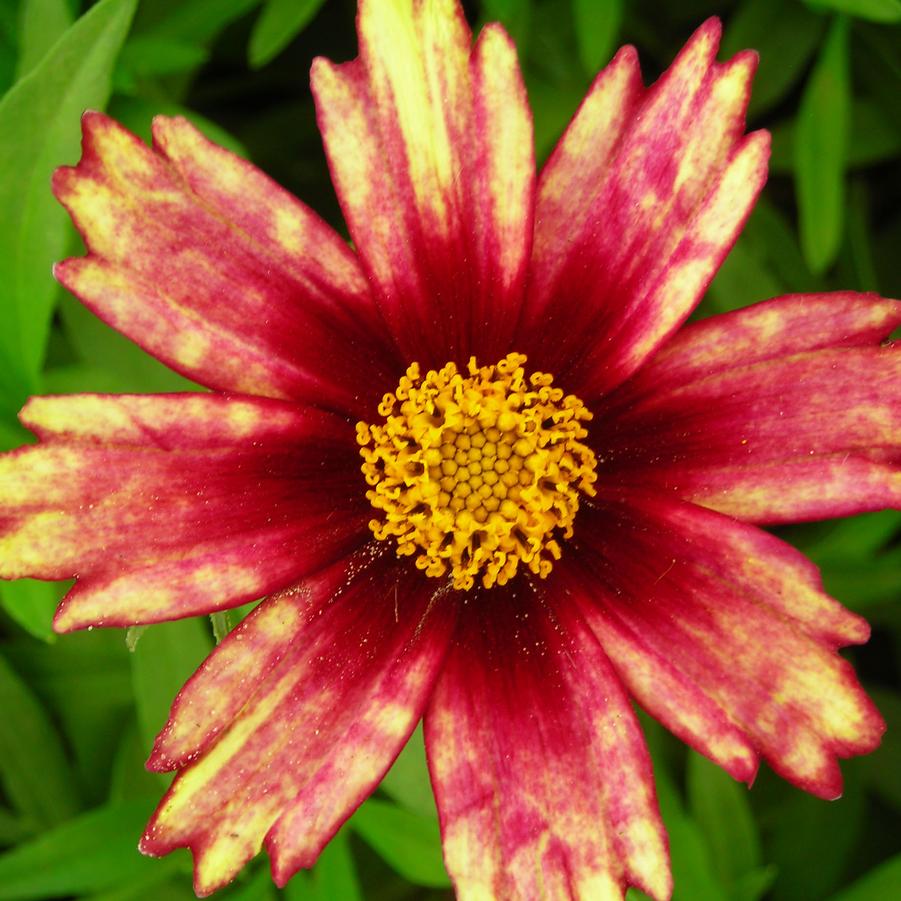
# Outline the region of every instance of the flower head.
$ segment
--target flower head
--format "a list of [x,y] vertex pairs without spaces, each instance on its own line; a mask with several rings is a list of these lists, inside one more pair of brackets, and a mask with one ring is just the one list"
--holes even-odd
[[448,870],[461,897],[619,899],[630,884],[664,900],[672,888],[649,757],[629,698],[738,779],[751,783],[761,758],[794,784],[825,798],[841,793],[837,759],[874,749],[884,726],[837,648],[867,640],[868,625],[825,594],[812,564],[757,526],[859,512],[901,503],[901,355],[883,339],[901,322],[901,304],[855,293],[783,297],[682,328],[738,234],[766,178],[767,133],[743,133],[754,54],[716,63],[719,23],[705,22],[656,85],[643,87],[634,49],[625,47],[601,73],[537,179],[530,116],[512,42],[498,25],[486,26],[475,45],[456,0],[360,0],[360,58],[340,67],[318,59],[312,72],[319,124],[354,248],[255,168],[208,142],[183,119],[157,118],[152,149],[102,114],[86,113],[82,161],[57,173],[53,187],[83,234],[89,254],[57,265],[56,277],[98,315],[166,363],[213,390],[201,395],[35,397],[20,415],[41,441],[0,459],[0,576],[78,579],[56,613],[57,630],[157,622],[265,599],[217,648],[178,695],[147,766],[179,772],[141,840],[147,854],[191,847],[199,894],[224,886],[265,843],[278,884],[312,863],[329,838],[377,784],[422,718]]

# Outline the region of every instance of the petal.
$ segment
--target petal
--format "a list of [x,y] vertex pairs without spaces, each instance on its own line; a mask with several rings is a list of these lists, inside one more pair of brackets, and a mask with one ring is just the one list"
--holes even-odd
[[658,813],[649,756],[632,708],[604,653],[568,599],[521,580],[515,588],[495,589],[467,606],[425,718],[427,752],[441,823],[445,861],[460,899],[529,899],[540,898],[622,899],[627,885],[636,885],[660,900],[669,897],[671,886],[664,829]]
[[497,359],[506,353],[521,304],[532,230],[534,169],[531,116],[513,44],[499,26],[487,26],[471,52],[471,35],[457,0],[361,0],[358,22],[360,57],[354,62],[338,66],[317,58],[311,74],[319,124],[342,209],[385,316],[405,356],[433,367],[474,354],[483,359]]
[[339,558],[365,534],[369,512],[350,425],[335,415],[274,400],[188,394],[163,396],[86,396],[35,398],[24,409],[21,420],[41,437],[41,443],[0,457],[0,577],[74,578],[78,581],[61,606],[54,624],[60,632],[91,625],[124,625],[165,620],[237,605],[278,589]]
[[[153,149],[103,114],[87,112],[83,120],[83,156],[77,167],[57,170],[53,190],[71,214],[88,247],[88,257],[67,260],[55,267],[57,278],[100,317],[176,370],[212,388],[319,403],[355,413],[364,408],[356,396],[361,393],[374,402],[394,381],[386,373],[397,366],[355,257],[338,235],[309,210],[248,163],[208,141],[184,119],[155,118]],[[359,372],[368,372],[361,390]]]
[[657,485],[684,498],[748,521],[776,523],[843,515],[901,505],[901,357],[898,346],[876,346],[901,320],[901,303],[849,294],[783,298],[691,326],[633,379],[599,406],[593,430],[607,480],[635,486]]
[[[765,180],[770,140],[764,131],[744,136],[744,116],[757,56],[744,52],[725,65],[714,62],[720,34],[719,21],[711,19],[697,31],[667,72],[650,90],[642,90],[634,51],[625,49],[600,76],[541,174],[536,209],[536,230],[529,295],[518,344],[539,368],[554,372],[578,395],[589,401],[623,381],[688,317],[735,240]],[[547,341],[548,328],[553,329],[554,341]]]
[[[835,652],[838,646],[866,641],[869,631],[866,623],[823,593],[817,571],[800,553],[760,530],[699,507],[665,497],[608,491],[595,506],[587,509],[564,569],[564,586],[580,604],[624,683],[640,704],[682,738],[742,779],[754,775],[748,749],[758,752],[782,777],[823,798],[838,797],[842,778],[835,758],[870,752],[877,746],[885,725],[857,681],[850,665]],[[724,717],[745,736],[744,762],[736,765],[736,752],[743,748],[731,729],[710,734],[705,731],[713,715]],[[660,692],[648,674],[663,662]]]
[[401,566],[388,549],[371,548],[302,584],[299,588],[267,600],[225,640],[181,692],[150,759],[152,768],[186,765],[155,812],[140,845],[142,852],[158,856],[180,847],[190,847],[195,857],[195,889],[204,896],[227,883],[266,841],[276,882],[281,886],[301,867],[310,867],[326,842],[377,784],[416,725],[442,661],[454,620],[452,606],[434,597],[435,586],[412,567]]

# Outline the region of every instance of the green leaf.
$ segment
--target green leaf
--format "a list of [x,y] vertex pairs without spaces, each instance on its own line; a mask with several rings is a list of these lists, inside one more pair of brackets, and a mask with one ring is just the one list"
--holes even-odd
[[346,828],[337,834],[323,850],[312,872],[312,884],[315,894],[308,897],[317,901],[332,901],[337,898],[343,901],[363,901],[363,894],[357,878],[354,862],[348,846],[347,831]]
[[671,860],[675,886],[672,901],[726,901],[726,893],[715,872],[711,858],[711,852],[697,823],[686,814],[681,800],[669,775],[655,767],[655,779],[660,807],[669,838]]
[[623,0],[571,0],[577,41],[581,63],[587,74],[593,76],[609,61],[616,47],[623,16]]
[[414,884],[439,888],[451,886],[443,864],[439,827],[436,818],[423,816],[377,799],[370,798],[357,811],[349,822],[352,827],[395,871]]
[[[26,684],[12,668],[4,657],[0,657],[0,779],[5,795],[17,810],[37,824],[43,826],[55,825],[74,815],[79,807],[79,799],[75,790],[74,779],[59,737],[40,703]],[[5,884],[0,869],[0,888]]]
[[174,698],[183,685],[212,650],[212,641],[206,622],[201,619],[185,619],[177,621],[149,626],[131,657],[135,696],[139,725],[145,748],[148,752],[155,736],[165,724]]
[[901,893],[901,854],[897,854],[859,879],[849,887],[832,896],[831,901],[887,901],[892,898],[897,898]]
[[824,524],[825,531],[815,541],[803,544],[802,549],[817,565],[824,567],[847,561],[866,561],[886,546],[896,533],[901,532],[901,511],[886,510],[860,515]]
[[16,76],[18,80],[33,70],[74,21],[69,0],[24,0],[19,10],[19,52]]
[[805,0],[809,6],[815,9],[827,9],[875,22],[884,23],[895,23],[901,21],[901,0]]
[[136,23],[136,31],[161,35],[207,45],[228,25],[258,5],[262,0],[155,0],[155,3],[142,3]]
[[803,74],[818,45],[824,26],[822,17],[816,16],[799,4],[782,0],[744,0],[726,24],[720,56],[729,57],[742,50],[753,49],[759,53],[759,67],[754,79],[748,114],[752,118],[773,107],[783,99]]
[[834,260],[842,239],[844,203],[844,184],[850,103],[848,44],[848,20],[838,17],[831,27],[802,96],[797,123],[797,140],[794,158],[801,244],[805,259],[813,272],[820,273],[826,270]]
[[56,641],[56,636],[52,629],[52,621],[55,610],[61,598],[60,584],[29,579],[21,579],[0,584],[0,601],[10,617],[32,635],[45,642],[52,643]]
[[823,898],[838,885],[861,834],[865,809],[863,792],[860,785],[859,766],[852,763],[843,764],[844,794],[840,800],[831,803],[794,790],[785,797],[785,801],[772,812],[771,832],[765,836],[765,858],[776,866],[778,873],[772,889],[773,901],[797,901],[802,898]]
[[156,774],[148,772],[144,765],[146,757],[136,720],[132,719],[127,725],[122,735],[113,764],[110,784],[109,801],[113,803],[145,798],[158,799],[160,792],[160,783]]
[[398,802],[412,811],[434,819],[437,813],[426,760],[422,729],[421,724],[414,732],[387,774],[383,778],[380,788]]
[[248,58],[251,68],[258,68],[269,62],[283,50],[306,26],[315,16],[323,4],[324,0],[268,0],[254,25],[251,35],[248,50]]
[[86,813],[0,856],[0,901],[21,901],[99,891],[136,878],[159,864],[138,853],[137,842],[154,805],[147,800],[106,806]]
[[722,883],[729,889],[761,865],[760,841],[749,803],[747,788],[734,780],[720,768],[695,752],[689,752],[687,772],[687,790],[689,806],[711,850],[712,864]]
[[[874,100],[854,99],[851,114],[851,132],[853,139],[847,146],[846,169],[859,169],[878,164],[901,155],[901,126],[890,118]],[[770,171],[776,173],[787,173],[791,171],[794,163],[796,139],[794,120],[782,121],[771,129],[773,142]]]
[[67,215],[49,191],[51,174],[58,165],[77,160],[80,133],[79,118],[85,108],[104,106],[109,91],[112,68],[134,12],[136,0],[102,0],[67,31],[41,62],[0,100],[0,135],[15,135],[15,140],[0,141],[0,171],[7,176],[0,182],[0,249],[0,352],[7,361],[4,374],[7,382],[7,404],[15,406],[21,396],[34,388],[43,359],[56,288],[50,273],[51,264],[64,254],[68,240]]
[[191,71],[204,63],[208,59],[209,53],[205,47],[181,39],[165,36],[143,35],[135,35],[126,42],[119,59],[119,66],[134,78],[144,78],[174,74]]
[[23,638],[8,643],[5,648],[9,660],[42,700],[61,727],[68,745],[74,752],[77,781],[90,804],[100,804],[107,798],[109,772],[123,722],[127,721],[133,698],[129,660],[119,632],[105,630],[93,630],[61,636],[53,647]]
[[197,390],[197,386],[168,368],[100,320],[70,294],[63,292],[60,299],[59,311],[65,331],[71,342],[88,367],[111,372],[116,391],[159,392]]

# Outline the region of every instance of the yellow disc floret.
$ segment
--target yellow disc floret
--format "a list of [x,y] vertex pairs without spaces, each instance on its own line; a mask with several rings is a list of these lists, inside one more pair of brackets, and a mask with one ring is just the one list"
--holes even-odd
[[378,410],[384,421],[380,424],[356,424],[370,503],[381,514],[369,524],[378,540],[395,539],[399,555],[416,555],[416,566],[436,578],[449,573],[456,589],[471,589],[479,576],[485,588],[507,583],[522,563],[535,575],[545,578],[561,555],[560,539],[570,538],[581,494],[594,495],[596,457],[582,441],[588,434],[582,423],[592,418],[582,401],[552,385],[552,375],[537,372],[525,377],[526,356],[512,352],[497,364],[479,367],[471,357],[466,376],[452,363],[422,376],[417,362],[408,367],[395,392],[386,394]]

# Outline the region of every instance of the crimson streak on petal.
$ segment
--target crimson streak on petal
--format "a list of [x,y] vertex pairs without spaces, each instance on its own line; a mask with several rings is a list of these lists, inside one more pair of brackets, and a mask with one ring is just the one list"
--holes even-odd
[[[706,726],[715,711],[745,735],[748,743],[783,777],[820,797],[835,798],[841,794],[841,776],[836,758],[866,753],[877,747],[885,725],[857,681],[850,665],[835,652],[838,647],[865,642],[870,633],[867,624],[824,593],[815,567],[798,552],[764,532],[711,511],[664,496],[599,489],[597,503],[586,510],[563,579],[614,662],[621,678],[641,705],[689,743],[743,779],[754,774],[729,761],[740,747],[733,730],[706,732]],[[706,696],[694,707],[684,685]],[[648,674],[660,667],[661,687]]]
[[401,566],[387,547],[367,545],[350,559],[265,602],[223,642],[177,697],[168,723],[158,739],[150,763],[155,768],[184,767],[156,811],[140,844],[143,852],[159,856],[179,847],[190,847],[195,857],[195,889],[203,896],[228,883],[265,842],[276,882],[283,886],[298,868],[311,866],[327,841],[379,782],[419,720],[446,650],[455,615],[455,605],[433,598],[437,586],[410,567]]
[[359,489],[359,469],[350,426],[334,414],[269,399],[186,394],[147,396],[88,395],[31,399],[21,415],[23,423],[38,433],[42,442],[0,458],[0,577],[78,578],[56,615],[55,629],[66,631],[92,625],[123,625],[161,621],[235,606],[285,586],[344,555],[365,534],[370,509]]
[[657,806],[649,757],[638,724],[617,676],[585,622],[565,596],[523,580],[471,595],[424,721],[427,749],[441,823],[445,860],[461,899],[581,898],[602,901],[621,898],[626,886],[636,885],[661,900],[671,892],[666,841]]

